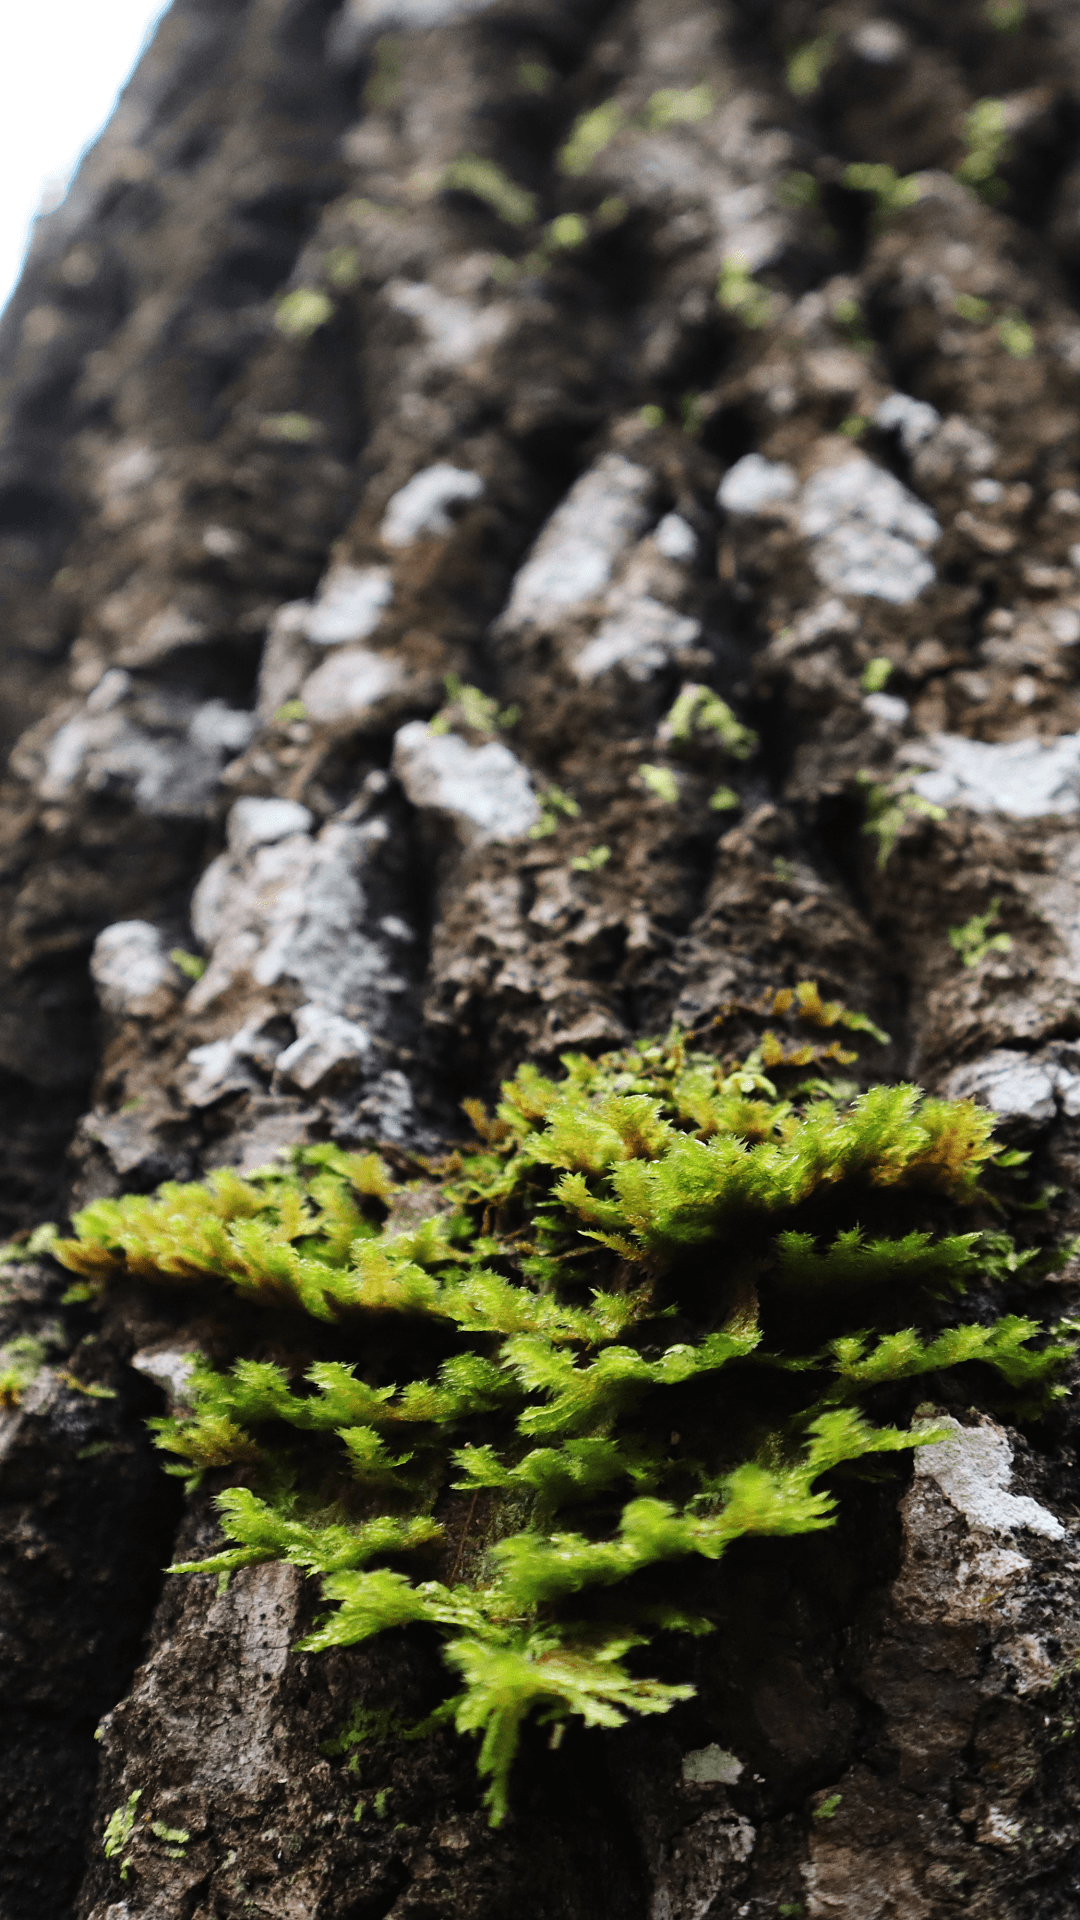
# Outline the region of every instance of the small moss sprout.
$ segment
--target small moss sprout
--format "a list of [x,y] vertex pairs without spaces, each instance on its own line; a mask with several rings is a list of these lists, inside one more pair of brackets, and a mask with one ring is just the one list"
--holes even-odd
[[588,224],[584,217],[576,213],[565,213],[554,218],[549,224],[546,230],[547,243],[554,250],[575,250],[585,244],[589,234]]
[[206,971],[207,963],[204,958],[180,947],[170,950],[170,958],[179,971],[193,982],[199,980]]
[[289,412],[284,414],[265,416],[259,422],[258,430],[260,438],[267,440],[301,445],[310,443],[319,436],[318,423],[310,416],[297,412]]
[[517,227],[529,226],[535,218],[536,208],[535,195],[517,184],[492,160],[474,155],[464,155],[449,164],[442,175],[442,188],[467,193],[482,202],[504,223]]
[[820,204],[820,188],[813,174],[797,169],[784,174],[777,188],[777,200],[780,205],[790,209],[815,207]]
[[500,709],[496,700],[471,684],[464,683],[457,674],[451,673],[445,679],[446,703],[429,723],[429,730],[436,735],[446,734],[459,725],[476,732],[491,735],[512,728],[520,716],[520,709],[516,706]]
[[585,873],[598,871],[607,864],[611,857],[611,848],[606,845],[596,845],[584,854],[570,859],[571,870]]
[[711,87],[703,82],[689,89],[660,89],[650,97],[644,115],[646,126],[655,130],[681,124],[693,124],[709,117],[715,109],[715,97]]
[[562,172],[570,177],[580,177],[588,172],[594,160],[611,142],[627,123],[626,109],[615,99],[603,103],[579,116],[558,156],[558,163]]
[[134,1831],[138,1805],[142,1797],[142,1789],[136,1789],[130,1795],[127,1802],[113,1811],[106,1823],[103,1836],[103,1851],[106,1859],[113,1859],[121,1856],[120,1876],[123,1881],[129,1877],[131,1863],[126,1853]]
[[870,194],[874,198],[877,213],[880,217],[915,204],[919,200],[920,186],[918,175],[899,176],[889,164],[856,162],[848,165],[844,170],[843,183],[849,190]]
[[663,722],[664,736],[673,741],[686,742],[697,736],[711,736],[736,760],[746,760],[753,754],[758,744],[758,735],[739,721],[726,702],[708,687],[697,683],[685,683]]
[[342,291],[348,291],[358,284],[363,273],[358,252],[354,247],[342,245],[330,249],[324,258],[323,268],[326,279],[331,286]]
[[884,690],[894,670],[894,662],[886,656],[877,656],[868,661],[863,670],[860,680],[861,689],[865,693],[876,693]]
[[540,819],[529,829],[528,837],[532,839],[548,838],[557,832],[562,820],[580,818],[581,809],[579,803],[558,786],[552,784],[538,796],[541,811]]
[[45,1364],[47,1349],[46,1342],[28,1333],[13,1338],[0,1347],[0,1410],[17,1408]]
[[375,110],[392,106],[401,91],[401,80],[404,62],[404,49],[402,40],[396,36],[383,34],[375,43],[372,69],[363,90],[363,100],[366,107]]
[[954,304],[955,311],[962,318],[974,324],[985,324],[990,320],[992,311],[988,302],[981,297],[968,293],[957,294]]
[[985,98],[978,101],[964,118],[965,156],[956,169],[957,177],[993,204],[1006,197],[1007,188],[998,175],[998,167],[1008,154],[1009,143],[1007,129],[1005,104],[1001,99]]
[[170,1858],[181,1860],[186,1857],[186,1848],[190,1844],[191,1836],[188,1830],[180,1828],[172,1828],[160,1820],[150,1822],[150,1831],[153,1836],[164,1844]]
[[946,809],[910,790],[910,775],[905,775],[886,783],[876,782],[871,773],[864,770],[856,776],[865,796],[865,818],[861,832],[876,839],[878,846],[876,865],[879,871],[884,870],[902,835],[904,828],[919,818],[938,822],[946,817]]
[[755,330],[766,326],[773,316],[774,301],[767,288],[754,278],[746,258],[736,252],[725,256],[717,283],[716,298],[721,309],[730,314],[744,325]]
[[671,768],[643,762],[638,768],[638,775],[644,785],[652,795],[666,805],[677,805],[680,797],[677,778]]
[[50,1253],[60,1232],[54,1222],[41,1223],[29,1233],[0,1245],[0,1265],[6,1265],[30,1263]]
[[279,330],[287,337],[301,343],[305,342],[334,316],[334,304],[326,293],[317,288],[299,287],[282,296],[277,302],[276,323]]
[[1035,351],[1035,337],[1032,326],[1017,312],[1007,312],[998,317],[995,328],[1000,343],[1011,357],[1019,359],[1029,359]]
[[789,56],[786,65],[786,78],[789,91],[797,98],[808,98],[819,90],[825,73],[832,62],[835,50],[835,33],[829,31],[797,46]]
[[550,89],[556,77],[551,67],[544,61],[533,59],[519,61],[516,70],[516,77],[519,85],[528,92],[541,96],[545,95]]
[[618,100],[611,99],[579,116],[558,156],[561,172],[572,177],[588,174],[593,162],[623,129],[634,128],[640,131],[657,132],[681,125],[691,125],[709,117],[715,109],[715,94],[706,82],[687,89],[667,88],[653,92],[640,115],[632,116]]
[[834,1793],[824,1798],[813,1811],[813,1819],[817,1821],[827,1821],[834,1818],[842,1802],[842,1794]]
[[697,438],[701,434],[705,418],[705,405],[702,395],[696,391],[689,391],[680,398],[679,411],[682,430],[689,438]]
[[967,968],[976,968],[990,953],[1008,953],[1012,947],[1012,937],[1006,932],[990,933],[989,929],[999,921],[1001,900],[995,897],[984,914],[972,916],[964,925],[948,928],[949,943]]

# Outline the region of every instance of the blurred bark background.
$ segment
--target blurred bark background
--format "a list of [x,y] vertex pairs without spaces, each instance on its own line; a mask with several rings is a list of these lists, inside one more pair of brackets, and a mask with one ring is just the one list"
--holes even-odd
[[[1056,1191],[1050,1221],[1075,1229],[1080,1158],[1080,15],[1069,0],[836,0],[175,0],[106,133],[37,239],[0,331],[0,528],[5,776],[0,791],[0,1213],[16,1233],[85,1202],[326,1137],[430,1151],[519,1059],[601,1048],[809,977],[888,1027],[893,1043],[867,1069],[986,1099]],[[42,1341],[48,1362],[0,1426],[2,1920],[510,1920],[911,1920],[1075,1917],[1080,1908],[1074,1666],[1080,1649],[1075,1414],[1005,1437],[981,1491],[916,1474],[900,1505],[869,1490],[831,1535],[743,1550],[716,1578],[720,1631],[693,1651],[698,1698],[660,1722],[526,1748],[507,1826],[488,1832],[464,1742],[371,1745],[356,1774],[322,1752],[356,1701],[419,1715],[439,1681],[434,1653],[406,1639],[318,1659],[290,1651],[313,1605],[289,1569],[251,1568],[216,1599],[207,1581],[161,1581],[175,1543],[210,1540],[213,1515],[161,1476],[145,1435],[192,1322],[134,1291],[99,1322],[43,1260],[5,1267],[0,1338]],[[680,742],[664,719],[684,686],[715,689],[761,743],[742,758],[708,735]],[[101,1849],[103,1820],[137,1791],[141,1813],[192,1838],[172,1849],[142,1826],[127,1879]],[[460,696],[448,732],[427,732],[449,674],[490,697]],[[356,1797],[387,1791],[385,1819],[353,1820]],[[1008,1472],[1044,1518],[1017,1526]]]

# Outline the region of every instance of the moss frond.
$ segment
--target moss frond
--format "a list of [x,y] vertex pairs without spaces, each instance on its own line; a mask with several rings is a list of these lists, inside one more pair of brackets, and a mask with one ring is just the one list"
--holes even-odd
[[[491,1818],[503,1818],[514,1754],[526,1721],[616,1726],[631,1713],[662,1712],[689,1693],[631,1673],[625,1657],[659,1631],[709,1631],[709,1612],[681,1608],[679,1566],[717,1561],[745,1536],[800,1536],[833,1525],[845,1473],[869,1456],[906,1453],[941,1436],[910,1422],[929,1378],[954,1373],[1023,1414],[1052,1401],[1071,1345],[1017,1312],[966,1323],[953,1318],[957,1300],[983,1282],[1005,1293],[1054,1270],[1073,1250],[1017,1246],[999,1224],[1020,1171],[994,1144],[990,1115],[970,1103],[927,1098],[916,1085],[878,1085],[849,1097],[823,1075],[854,1057],[835,1032],[884,1035],[809,981],[773,992],[756,1012],[756,1043],[732,1058],[675,1032],[596,1058],[567,1054],[556,1076],[527,1063],[504,1085],[496,1113],[467,1102],[478,1139],[402,1183],[379,1158],[327,1144],[295,1151],[289,1164],[92,1204],[56,1253],[97,1287],[124,1273],[158,1286],[216,1292],[265,1309],[266,1342],[219,1367],[196,1362],[182,1409],[155,1424],[157,1442],[184,1476],[237,1469],[244,1482],[218,1494],[222,1550],[173,1570],[218,1574],[275,1559],[319,1579],[328,1611],[302,1645],[316,1652],[406,1624],[438,1633],[462,1690],[448,1706],[459,1732],[477,1735]],[[408,1227],[395,1222],[395,1202],[421,1197],[427,1217]],[[977,1210],[994,1181],[996,1216]]]

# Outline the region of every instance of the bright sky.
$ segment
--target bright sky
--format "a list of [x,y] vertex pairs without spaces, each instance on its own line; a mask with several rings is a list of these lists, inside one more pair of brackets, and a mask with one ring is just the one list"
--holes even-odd
[[149,30],[165,10],[168,0],[8,0],[0,33],[0,310],[4,306],[19,276],[31,222],[45,191],[68,180],[81,153],[100,131],[132,69]]

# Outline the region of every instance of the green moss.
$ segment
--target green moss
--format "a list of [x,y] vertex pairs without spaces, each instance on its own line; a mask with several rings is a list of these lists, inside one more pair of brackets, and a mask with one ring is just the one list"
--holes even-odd
[[394,36],[383,34],[375,44],[372,69],[363,91],[364,104],[370,109],[386,108],[392,105],[401,94],[404,59],[403,41]]
[[684,742],[696,737],[710,736],[734,758],[744,760],[750,757],[758,746],[758,734],[739,722],[726,702],[705,685],[687,682],[682,688],[666,717],[665,724],[672,740]]
[[677,805],[680,797],[678,781],[671,768],[643,762],[638,768],[639,778],[647,789],[665,805]]
[[820,206],[820,189],[817,181],[813,175],[803,170],[793,170],[783,176],[777,187],[777,201],[782,206],[793,209]]
[[703,82],[689,89],[662,89],[652,94],[645,110],[644,119],[649,129],[658,130],[681,124],[692,124],[708,118],[715,109],[715,98],[711,87]]
[[442,175],[443,188],[468,193],[485,204],[504,223],[517,227],[527,226],[534,220],[536,209],[534,195],[511,180],[494,161],[475,155],[464,155],[449,164]]
[[49,1221],[40,1225],[27,1235],[0,1245],[0,1265],[31,1263],[51,1252],[58,1235],[58,1227]]
[[606,148],[627,123],[626,110],[613,98],[578,117],[558,157],[559,166],[563,173],[573,177],[582,176],[588,172],[594,159]]
[[19,1405],[26,1391],[33,1383],[45,1362],[47,1350],[45,1341],[28,1334],[15,1337],[0,1347],[0,1409],[9,1409]]
[[914,204],[919,198],[919,181],[917,175],[898,176],[893,168],[887,164],[857,162],[848,165],[844,171],[843,184],[851,190],[870,194],[874,198],[878,214],[882,216]]
[[1027,13],[1026,0],[986,0],[985,15],[989,25],[997,31],[1015,31],[1023,24]]
[[869,660],[863,670],[860,680],[860,687],[864,693],[877,693],[885,688],[894,670],[894,662],[886,656],[878,656]]
[[444,678],[447,703],[433,718],[429,724],[431,733],[440,735],[452,731],[456,726],[491,735],[513,727],[520,716],[520,709],[515,705],[500,711],[497,701],[477,687],[463,682],[457,674],[451,673]]
[[549,92],[556,79],[555,73],[547,63],[539,60],[522,60],[517,64],[516,75],[519,85],[528,92],[542,96]]
[[360,1759],[359,1748],[370,1745],[383,1745],[396,1740],[411,1742],[426,1739],[451,1717],[450,1712],[441,1708],[418,1722],[405,1722],[389,1709],[373,1710],[365,1708],[362,1702],[353,1702],[349,1718],[338,1736],[322,1744],[320,1750],[328,1759],[349,1756],[348,1771],[356,1772]]
[[1011,357],[1022,359],[1030,358],[1035,351],[1035,337],[1032,327],[1017,313],[1007,313],[1000,316],[996,323],[996,332],[1001,343]]
[[679,403],[680,419],[683,432],[693,438],[699,437],[703,428],[705,417],[705,405],[701,394],[693,390],[683,395]]
[[580,817],[581,809],[578,802],[556,785],[551,785],[538,796],[541,810],[541,818],[528,830],[529,839],[540,839],[549,837],[557,832],[562,819],[575,819]]
[[[266,416],[260,421],[258,430],[261,438],[268,440],[298,444],[307,444],[318,436],[318,425],[311,417],[297,412],[290,412],[282,415]],[[302,332],[296,337],[307,337]]]
[[[179,971],[192,981],[198,981],[206,971],[207,963],[203,957],[196,955],[185,949],[177,947],[170,951],[170,958]],[[302,703],[296,701],[293,705],[301,707],[301,714],[296,717],[303,717]],[[283,710],[279,710],[278,719]],[[289,719],[294,717],[290,714]]]
[[160,1820],[150,1822],[150,1831],[155,1838],[164,1843],[171,1858],[183,1859],[191,1838],[190,1832],[186,1829],[172,1828]]
[[552,249],[575,250],[585,243],[589,235],[588,223],[581,215],[574,213],[566,213],[558,216],[549,223],[546,232],[546,240]]
[[872,774],[864,770],[855,777],[864,791],[866,812],[862,832],[876,839],[878,846],[876,864],[879,871],[883,871],[905,828],[920,818],[935,822],[946,818],[945,808],[924,798],[911,790],[914,773],[905,774],[887,783],[876,783]]
[[974,916],[962,925],[948,928],[949,942],[965,967],[973,968],[991,953],[1012,951],[1012,937],[1003,931],[992,935],[988,930],[1000,921],[1000,898],[994,898],[985,914]]
[[719,305],[753,330],[768,324],[773,312],[772,298],[767,289],[754,279],[747,261],[739,254],[733,253],[725,256],[717,283],[716,296]]
[[[315,288],[300,287],[280,297],[277,302],[276,321],[279,330],[288,337],[303,343],[333,317],[334,309],[333,303],[325,293]],[[297,418],[301,416],[283,416],[287,418]]]
[[798,98],[810,97],[818,91],[825,73],[833,60],[835,45],[835,34],[830,31],[795,48],[787,60],[786,71],[787,84],[790,92]]
[[[111,1859],[125,1855],[133,1835],[138,1805],[142,1797],[142,1789],[133,1791],[125,1804],[115,1809],[106,1823],[103,1834],[103,1851],[106,1858]],[[126,1880],[130,1872],[130,1860],[123,1856],[119,1870],[121,1879]]]
[[1009,143],[1006,124],[1007,117],[1004,101],[994,98],[983,98],[964,117],[964,133],[967,152],[956,170],[957,176],[993,204],[1006,197],[1007,189],[996,173],[999,166],[1009,156]]
[[[152,1424],[177,1473],[237,1475],[216,1498],[225,1544],[174,1572],[216,1574],[274,1559],[319,1579],[328,1609],[302,1644],[311,1651],[354,1644],[395,1625],[436,1632],[460,1688],[438,1714],[476,1737],[493,1822],[506,1812],[511,1766],[525,1722],[616,1727],[630,1714],[664,1713],[693,1688],[649,1677],[641,1650],[660,1632],[710,1632],[709,1583],[687,1583],[691,1564],[716,1562],[746,1535],[800,1535],[831,1526],[847,1471],[939,1437],[910,1420],[936,1379],[964,1368],[969,1392],[1016,1411],[1046,1406],[1071,1346],[1018,1313],[964,1322],[958,1304],[975,1282],[1014,1286],[1061,1266],[1067,1252],[1018,1251],[999,1225],[989,1234],[969,1217],[987,1182],[1003,1187],[989,1114],[970,1103],[927,1098],[917,1087],[878,1085],[851,1099],[833,1077],[855,1059],[845,1036],[874,1026],[806,981],[733,1013],[758,1039],[725,1053],[723,1020],[698,1048],[676,1033],[593,1059],[568,1054],[554,1078],[527,1064],[505,1085],[495,1113],[467,1101],[477,1142],[396,1180],[378,1157],[320,1144],[247,1178],[220,1168],[206,1182],[93,1203],[57,1254],[97,1287],[119,1274],[263,1308],[264,1333],[226,1367],[197,1362],[185,1411]],[[334,1749],[343,1754],[366,1740],[417,1734],[360,1707]]]

